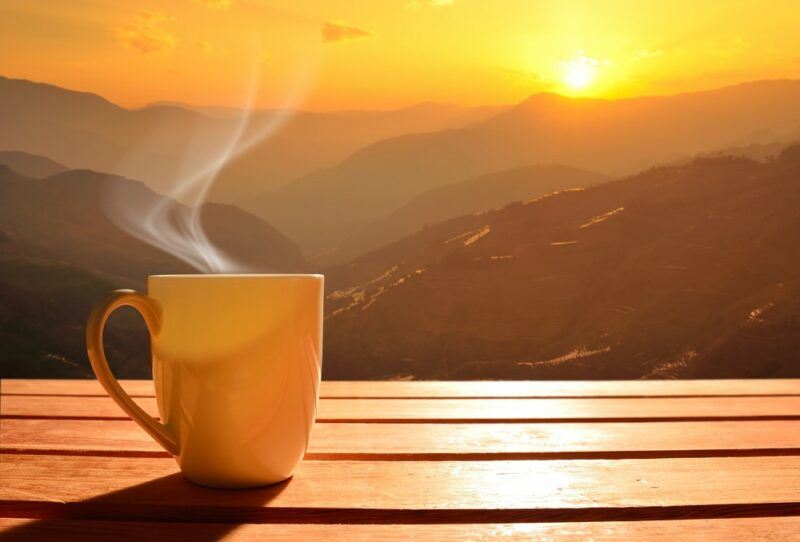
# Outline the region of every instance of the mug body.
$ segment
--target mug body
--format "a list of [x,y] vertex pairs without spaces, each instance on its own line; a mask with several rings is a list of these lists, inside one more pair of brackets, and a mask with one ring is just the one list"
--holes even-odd
[[323,301],[323,275],[163,275],[148,277],[148,293],[161,307],[162,326],[152,342],[153,372],[158,408],[162,421],[178,441],[179,451],[176,460],[185,476],[198,484],[215,487],[249,487],[277,483],[290,477],[305,453],[315,417],[321,376]]

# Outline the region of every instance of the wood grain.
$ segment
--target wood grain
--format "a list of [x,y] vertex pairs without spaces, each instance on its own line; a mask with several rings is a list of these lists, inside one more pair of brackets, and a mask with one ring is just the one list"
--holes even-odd
[[[752,422],[666,422],[633,424],[621,423],[509,424],[382,424],[318,423],[314,428],[307,459],[407,459],[420,460],[447,459],[451,460],[521,458],[537,459],[568,458],[670,457],[683,456],[758,455],[800,453],[800,421]],[[132,421],[10,419],[0,422],[0,451],[13,452],[169,457],[167,453]]]
[[[721,397],[707,398],[685,397],[678,398],[516,399],[322,399],[319,404],[317,421],[340,422],[407,422],[411,420],[440,423],[449,422],[478,422],[495,421],[518,422],[616,421],[668,420],[760,419],[800,418],[800,396],[794,397]],[[7,417],[84,418],[103,419],[127,419],[122,410],[107,397],[37,396],[10,395],[1,397],[0,415]],[[136,401],[153,416],[158,415],[154,398],[141,398]]]
[[172,459],[0,454],[4,485],[0,489],[0,515],[31,517],[68,517],[80,519],[165,520],[270,523],[472,523],[700,518],[800,514],[800,457],[652,459],[641,460],[465,461],[410,462],[406,461],[303,461],[292,480],[265,489],[232,491],[211,490],[192,485],[179,475]]
[[356,542],[423,540],[457,541],[470,540],[545,540],[559,542],[616,542],[620,540],[658,542],[701,541],[751,542],[757,540],[786,541],[796,540],[800,531],[800,518],[794,517],[724,519],[668,521],[606,522],[478,524],[393,525],[315,525],[203,524],[70,520],[46,520],[0,519],[0,533],[5,532],[9,540],[50,542],[54,540],[79,539],[89,542],[114,542],[145,539],[154,542],[169,542],[180,540],[236,542],[251,541],[344,540]]
[[[244,491],[211,490],[192,485],[179,476],[176,464],[108,399],[95,381],[4,381],[0,385],[0,539],[19,540],[176,540],[418,539],[689,540],[791,540],[799,537],[800,515],[800,380],[621,382],[324,382],[319,415],[307,456],[292,481],[268,488]],[[126,381],[124,385],[150,413],[156,412],[150,381]]]
[[[800,379],[765,379],[761,380],[693,380],[623,381],[483,381],[479,382],[431,381],[405,382],[373,381],[326,381],[322,383],[321,396],[327,398],[463,398],[479,397],[483,398],[548,397],[618,397],[729,396],[800,395]],[[0,394],[65,395],[85,395],[106,396],[104,391],[96,380],[43,380],[5,379],[0,382]],[[130,395],[140,397],[153,397],[153,383],[148,380],[123,380],[119,381]]]

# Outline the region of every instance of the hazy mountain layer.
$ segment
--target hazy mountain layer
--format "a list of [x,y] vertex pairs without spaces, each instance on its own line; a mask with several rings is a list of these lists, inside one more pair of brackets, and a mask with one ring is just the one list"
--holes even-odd
[[[196,272],[178,259],[133,238],[117,228],[105,215],[102,203],[108,190],[113,190],[130,205],[152,205],[166,200],[138,182],[85,170],[68,171],[40,180],[22,176],[0,165],[0,337],[4,346],[0,354],[0,376],[80,377],[90,375],[85,353],[84,328],[91,306],[111,290],[121,287],[144,288],[145,277],[151,274]],[[297,246],[261,220],[230,205],[208,204],[202,210],[202,222],[210,239],[228,254],[262,272],[302,272],[310,270]],[[107,330],[109,355],[121,377],[147,377],[149,373],[148,339],[142,323],[132,314],[115,315]],[[166,199],[175,213],[188,213],[188,208]]]
[[48,158],[19,151],[0,151],[0,165],[6,165],[15,172],[21,175],[34,178],[42,178],[57,174],[67,170],[67,167]]
[[559,190],[592,186],[608,181],[609,177],[581,169],[558,165],[533,165],[481,176],[432,189],[416,197],[399,209],[388,216],[368,225],[358,233],[344,240],[339,247],[320,260],[332,263],[342,263],[410,234],[423,227],[465,214],[482,212],[501,207],[515,201],[523,201]]
[[675,95],[612,100],[564,97],[552,94],[537,94],[510,110],[468,127],[431,133],[407,135],[381,141],[360,150],[335,167],[315,172],[273,193],[249,201],[246,206],[275,225],[300,244],[309,256],[328,252],[372,222],[390,214],[416,196],[432,188],[484,174],[536,163],[557,163],[614,175],[633,172],[689,155],[757,142],[772,134],[772,142],[786,137],[800,125],[800,80],[779,80],[748,83],[716,90]]
[[134,110],[122,108],[95,94],[71,91],[51,85],[0,77],[0,149],[18,150],[46,156],[75,168],[86,168],[113,173],[142,180],[158,192],[168,194],[175,183],[222,156],[241,131],[241,142],[256,134],[269,135],[238,158],[231,160],[221,172],[210,195],[213,201],[233,202],[247,199],[248,195],[277,187],[320,168],[334,165],[361,147],[382,139],[403,134],[463,126],[497,113],[501,108],[472,108],[430,103],[393,111],[338,112],[324,113],[265,111],[255,111],[243,130],[239,114],[234,110],[225,115],[207,115],[184,106],[156,105]]

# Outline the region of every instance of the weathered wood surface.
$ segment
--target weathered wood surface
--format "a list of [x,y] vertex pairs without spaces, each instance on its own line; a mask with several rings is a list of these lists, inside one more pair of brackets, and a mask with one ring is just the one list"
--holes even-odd
[[[476,424],[398,424],[316,423],[306,459],[403,459],[426,460],[436,459],[561,458],[597,458],[760,455],[800,453],[800,421],[726,421],[712,422],[513,424],[494,423]],[[0,423],[0,451],[23,453],[56,452],[67,455],[169,456],[166,452],[133,422],[124,420],[60,420],[57,424],[48,419],[7,419]]]
[[[658,398],[486,399],[320,399],[317,417],[320,422],[405,422],[412,420],[419,422],[483,422],[492,421],[515,422],[575,421],[584,420],[602,421],[747,419],[800,419],[800,396],[780,396],[776,397],[692,397]],[[5,395],[0,406],[0,415],[7,417],[44,417],[74,419],[128,419],[119,407],[108,397],[40,396]],[[158,415],[155,398],[136,399],[143,409],[154,416]]]
[[133,522],[86,520],[58,520],[0,519],[0,531],[5,530],[8,535],[22,535],[28,540],[60,540],[75,539],[98,542],[115,542],[146,539],[155,542],[169,542],[177,540],[237,542],[254,541],[295,542],[299,540],[345,540],[355,542],[426,540],[457,542],[468,540],[506,541],[511,540],[557,540],[563,542],[617,542],[621,540],[646,540],[654,542],[698,541],[752,542],[758,540],[780,542],[796,540],[800,531],[800,518],[792,517],[751,518],[663,521],[475,524],[438,524],[434,525],[406,524],[369,525],[357,524],[243,524],[239,525],[206,523]]
[[[632,397],[711,396],[759,396],[800,395],[800,379],[732,380],[718,380],[578,381],[482,381],[476,382],[424,381],[399,382],[385,381],[324,381],[321,387],[321,398],[487,398]],[[66,395],[105,396],[105,392],[96,380],[45,380],[5,379],[0,382],[0,394]],[[154,393],[153,382],[148,380],[120,380],[121,385],[130,395],[138,397],[152,397]]]
[[788,512],[800,514],[800,456],[623,460],[483,461],[304,461],[290,482],[259,490],[221,491],[195,486],[176,473],[176,463],[170,458],[133,458],[2,454],[3,485],[0,489],[0,514],[15,515],[19,513],[88,519],[107,518],[112,512],[117,519],[145,519],[238,522],[246,521],[269,522],[334,523],[399,521],[404,522],[557,521],[562,520],[645,519],[741,516]]
[[[800,381],[536,382],[329,382],[323,384],[320,414],[305,461],[291,481],[264,489],[241,491],[211,490],[192,485],[179,476],[175,462],[119,411],[94,381],[1,381],[0,391],[0,540],[119,540],[135,538],[154,540],[422,539],[687,540],[793,540],[800,536]],[[152,382],[128,381],[124,384],[142,406],[155,414]]]

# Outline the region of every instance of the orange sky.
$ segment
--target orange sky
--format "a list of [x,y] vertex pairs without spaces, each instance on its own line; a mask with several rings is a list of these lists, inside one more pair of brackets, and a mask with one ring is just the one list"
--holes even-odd
[[136,106],[163,99],[198,104],[241,105],[251,96],[255,106],[270,107],[286,104],[307,109],[386,109],[429,100],[469,105],[514,103],[543,90],[568,94],[610,97],[670,93],[716,87],[761,78],[800,78],[800,10],[796,1],[680,0],[657,2],[551,0],[343,0],[339,1],[205,0],[144,0],[130,3],[110,0],[3,0],[0,6],[0,75],[43,81],[70,88],[96,92],[121,105]]

